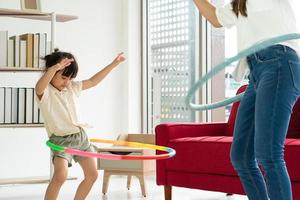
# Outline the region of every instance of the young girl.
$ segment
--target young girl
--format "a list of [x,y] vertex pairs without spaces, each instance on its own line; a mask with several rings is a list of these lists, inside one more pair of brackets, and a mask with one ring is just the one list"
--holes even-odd
[[[231,149],[231,160],[234,167],[239,175],[245,191],[250,200],[292,200],[291,184],[284,160],[284,143],[293,106],[300,94],[300,69],[299,48],[298,41],[288,41],[283,43],[274,45],[253,54],[241,60],[236,72],[237,78],[240,79],[245,75],[246,68],[250,69],[250,80],[244,96],[240,103],[235,126],[233,143]],[[228,27],[236,26],[239,51],[244,49],[260,41],[273,37],[290,33],[298,32],[296,24],[296,19],[289,0],[235,0],[223,7],[215,7],[206,0],[194,0],[202,15],[215,27]],[[265,173],[264,178],[257,164],[261,165]]]
[[[82,126],[77,119],[77,113],[75,104],[75,100],[79,95],[82,90],[85,90],[95,86],[113,69],[126,59],[121,52],[113,61],[113,62],[97,73],[89,79],[82,81],[74,81],[73,79],[77,76],[78,68],[77,62],[72,54],[56,50],[55,52],[45,57],[46,65],[46,71],[37,83],[35,89],[40,109],[44,118],[46,129],[51,142],[55,144],[84,151],[94,151]],[[95,159],[86,157],[75,156],[62,152],[52,151],[54,169],[54,173],[45,195],[45,200],[53,200],[57,198],[60,189],[67,177],[68,169],[71,165],[72,159],[79,163],[84,173],[84,179],[80,184],[75,195],[75,200],[81,200],[85,199],[97,178],[98,173],[97,172]]]

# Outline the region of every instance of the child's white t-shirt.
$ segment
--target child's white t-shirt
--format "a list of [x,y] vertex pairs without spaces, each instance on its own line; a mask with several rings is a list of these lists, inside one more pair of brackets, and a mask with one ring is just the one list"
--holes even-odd
[[[286,34],[295,33],[299,32],[297,25],[296,17],[292,7],[292,0],[247,0],[247,11],[248,17],[241,16],[237,17],[233,11],[230,3],[224,6],[216,6],[216,15],[220,24],[226,28],[230,28],[236,25],[237,31],[238,51],[241,51],[253,45],[258,42],[274,37]],[[247,72],[248,66],[246,58],[242,58],[240,62],[233,75],[234,75],[235,79],[239,81],[243,79]],[[299,40],[293,40],[291,41],[287,41],[281,44],[285,45],[292,48],[300,54]]]
[[53,134],[57,136],[64,136],[80,132],[80,127],[84,126],[78,122],[78,115],[76,107],[76,100],[79,96],[82,89],[82,81],[74,82],[73,80],[66,88],[61,91],[58,90],[50,84],[46,88],[43,95],[40,101],[36,95],[38,104],[44,119],[45,127],[47,131],[49,138]]

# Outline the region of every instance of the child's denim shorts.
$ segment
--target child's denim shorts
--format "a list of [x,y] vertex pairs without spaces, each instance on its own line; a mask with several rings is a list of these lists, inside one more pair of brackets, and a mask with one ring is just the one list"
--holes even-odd
[[[95,152],[95,150],[94,146],[90,143],[88,138],[84,130],[85,129],[80,128],[80,132],[65,136],[57,136],[53,134],[50,138],[50,141],[55,144],[58,145],[65,147],[72,148],[78,150],[84,151]],[[72,159],[76,162],[78,162],[84,159],[85,157],[68,154],[68,153],[51,150],[52,161],[53,161],[55,156],[63,158],[67,160],[68,162],[68,166],[71,167],[72,165]]]

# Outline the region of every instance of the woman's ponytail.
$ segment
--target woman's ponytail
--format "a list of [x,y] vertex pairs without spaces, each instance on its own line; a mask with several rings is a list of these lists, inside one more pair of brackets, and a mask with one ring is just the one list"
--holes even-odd
[[238,18],[239,14],[240,14],[245,17],[249,16],[247,14],[247,0],[232,0],[231,4],[233,9],[233,11],[236,15]]

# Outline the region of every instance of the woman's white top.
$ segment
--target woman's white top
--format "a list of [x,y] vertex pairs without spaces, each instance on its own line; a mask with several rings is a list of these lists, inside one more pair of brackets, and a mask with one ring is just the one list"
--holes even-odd
[[47,131],[49,138],[53,134],[57,136],[64,136],[80,132],[80,127],[84,127],[84,124],[78,123],[78,115],[76,105],[77,105],[76,100],[79,96],[82,89],[82,81],[74,82],[72,81],[69,86],[64,89],[60,91],[58,90],[50,84],[49,84],[45,90],[40,101],[36,95],[38,104],[44,119],[45,127]]
[[[296,17],[292,8],[291,0],[247,0],[247,11],[248,17],[241,16],[237,17],[233,11],[230,3],[224,6],[216,6],[216,15],[220,24],[226,28],[230,28],[236,26],[237,30],[238,50],[239,52],[253,45],[254,44],[270,38],[286,34],[299,32],[297,25]],[[237,81],[241,81],[245,76],[248,72],[248,65],[245,57],[240,61],[234,72],[233,76]],[[299,40],[291,40],[280,44],[282,44],[292,48],[297,51],[300,56],[300,44]]]

